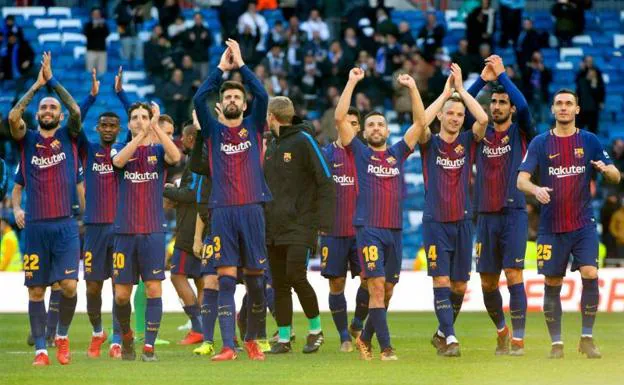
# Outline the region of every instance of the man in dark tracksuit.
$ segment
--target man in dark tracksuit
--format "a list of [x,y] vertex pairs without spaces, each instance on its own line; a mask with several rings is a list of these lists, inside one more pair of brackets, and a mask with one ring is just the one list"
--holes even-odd
[[293,309],[291,293],[291,287],[296,292],[309,323],[309,332],[303,352],[308,353],[316,352],[324,340],[320,322],[318,302],[314,290],[307,279],[307,265],[319,233],[329,233],[333,225],[335,206],[335,186],[327,164],[316,142],[307,131],[308,125],[297,118],[293,122],[294,108],[292,103],[287,97],[275,97],[269,102],[267,122],[275,137],[267,145],[264,170],[265,178],[273,196],[273,201],[266,203],[265,209],[267,246],[275,296],[276,317],[279,330],[279,340],[272,348],[271,353],[285,353],[291,351],[290,336]]
[[[187,163],[185,167],[178,187],[170,183],[166,183],[163,197],[176,207],[176,228],[174,252],[171,261],[171,280],[173,285],[184,304],[183,309],[191,320],[192,328],[179,344],[188,345],[199,343],[203,341],[200,317],[200,307],[202,290],[201,271],[201,260],[193,254],[193,245],[197,214],[196,197],[200,176],[190,171],[190,163],[187,158]],[[196,135],[196,130],[193,125],[188,125],[183,128],[182,141],[184,153],[188,155],[194,146]],[[193,279],[200,297],[199,302],[187,278]]]

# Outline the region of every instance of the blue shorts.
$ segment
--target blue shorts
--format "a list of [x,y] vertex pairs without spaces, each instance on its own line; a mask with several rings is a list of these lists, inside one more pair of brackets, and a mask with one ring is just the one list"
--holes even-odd
[[201,275],[201,268],[202,262],[200,258],[196,258],[193,254],[177,248],[174,248],[173,255],[171,259],[171,274],[184,275],[190,278],[199,278]]
[[478,217],[476,243],[475,247],[477,258],[477,272],[482,273],[489,273],[500,274],[502,269],[523,269],[528,235],[528,213],[523,209],[504,209],[502,213],[480,213]]
[[36,286],[47,286],[59,281],[67,279],[77,280],[80,256],[80,248],[79,229],[76,219],[68,217],[54,220],[38,221],[27,223],[25,230],[25,247],[23,261],[25,276],[25,285],[29,287]]
[[323,236],[320,238],[321,262],[321,275],[327,278],[346,277],[348,268],[350,269],[352,278],[358,276],[361,271],[359,259],[357,254],[356,237],[343,237]]
[[402,262],[402,230],[379,228],[363,226],[357,228],[356,242],[358,255],[362,272],[363,278],[376,277],[385,277],[387,282],[396,284],[399,280]]
[[427,259],[428,275],[433,277],[442,276],[447,276],[454,281],[469,281],[472,264],[472,246],[473,228],[471,220],[462,220],[464,221],[450,222],[446,223],[440,222],[423,222],[423,235]]
[[143,281],[157,280],[161,281],[165,279],[165,234],[161,232],[157,233],[145,234],[115,234],[114,238],[113,255],[113,278],[115,284],[138,284],[139,275]]
[[112,255],[114,232],[112,224],[86,224],[85,228],[83,252],[84,276],[86,281],[104,281],[112,276],[112,265],[113,259]]
[[204,240],[203,244],[201,260],[201,267],[200,271],[201,275],[217,275],[216,269],[214,265],[214,250],[212,240],[212,236],[208,235]]
[[537,254],[538,272],[546,276],[562,277],[566,275],[566,269],[570,260],[570,255],[573,255],[571,270],[576,271],[582,266],[591,266],[598,267],[598,260],[599,240],[595,224],[591,224],[580,229],[574,231],[563,233],[558,233],[538,234],[537,239]]
[[224,266],[234,266],[257,270],[265,270],[267,266],[267,252],[265,242],[265,223],[263,207],[259,204],[248,204],[250,205],[220,207],[212,209],[211,226],[214,256],[213,254],[215,269]]

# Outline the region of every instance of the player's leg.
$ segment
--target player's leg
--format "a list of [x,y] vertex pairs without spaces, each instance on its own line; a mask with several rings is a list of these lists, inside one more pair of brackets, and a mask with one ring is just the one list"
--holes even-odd
[[200,305],[193,289],[188,279],[192,268],[193,259],[199,261],[191,254],[181,249],[175,248],[173,254],[171,262],[171,282],[183,304],[183,309],[185,313],[191,321],[191,329],[179,344],[188,345],[202,342],[200,315]]
[[106,341],[107,337],[102,327],[101,307],[102,305],[102,293],[103,281],[86,281],[87,308],[87,312],[92,328],[92,337],[87,352],[88,357],[92,358],[96,358],[100,356],[100,349],[102,344]]
[[114,294],[115,298],[113,311],[118,322],[121,336],[121,356],[122,360],[136,360],[136,354],[134,348],[134,333],[130,326],[131,320],[132,306],[130,302],[131,298],[133,285],[137,284],[139,274],[135,252],[136,246],[136,235],[115,234],[113,244],[113,268]]
[[57,359],[62,364],[67,364],[71,361],[71,357],[68,333],[75,311],[77,300],[77,285],[80,254],[80,245],[78,225],[75,220],[69,219],[55,224],[54,238],[51,242],[51,261],[52,271],[50,279],[53,281],[60,281],[62,292],[59,304],[59,319],[55,341],[57,348]]
[[115,315],[119,323],[121,337],[121,358],[124,360],[135,360],[136,356],[134,349],[134,334],[130,326],[132,309],[130,298],[131,297],[133,284],[129,284],[115,283],[115,287],[114,292],[115,296],[114,309]]
[[470,278],[472,266],[473,236],[473,230],[472,221],[468,220],[458,222],[455,226],[456,234],[454,252],[451,259],[451,301],[453,309],[453,322],[455,323],[462,307],[465,293],[467,288],[467,282]]
[[362,277],[362,267],[361,267],[357,251],[357,246],[355,236],[350,239],[349,263],[352,275],[352,277],[358,276],[360,280],[360,284],[357,291],[355,301],[355,309],[353,318],[349,327],[349,332],[353,338],[357,338],[361,333],[364,326],[364,322],[368,315],[369,294],[366,281]]
[[561,234],[539,234],[537,240],[537,251],[538,273],[545,275],[544,298],[543,309],[546,322],[551,339],[551,347],[550,358],[563,358],[563,342],[561,336],[562,308],[560,295],[563,281],[565,275],[571,248],[569,241],[569,233]]
[[268,245],[268,251],[270,268],[275,297],[275,316],[278,329],[278,339],[271,349],[271,354],[276,354],[287,353],[291,351],[291,335],[293,308],[291,292],[291,287],[287,279],[287,246]]
[[344,293],[346,281],[346,275],[348,262],[349,244],[345,245],[349,238],[343,238],[324,236],[320,238],[320,246],[322,262],[321,265],[321,275],[328,279],[329,285],[329,294],[328,301],[333,320],[340,337],[341,347],[341,351],[345,352],[349,352],[353,350],[348,329],[347,302]]
[[34,341],[35,351],[35,358],[33,362],[33,366],[45,366],[50,364],[47,351],[45,331],[46,322],[45,299],[46,286],[28,286],[29,303],[28,310],[31,332]]
[[593,329],[598,308],[599,302],[598,259],[598,237],[594,225],[578,230],[575,235],[575,242],[572,251],[574,257],[574,261],[572,265],[572,270],[580,270],[582,281],[581,306],[582,322],[581,338],[579,344],[578,351],[590,358],[601,358],[601,352],[595,344],[593,338]]
[[141,359],[146,362],[158,361],[154,352],[154,348],[160,325],[163,311],[162,300],[162,282],[165,278],[165,233],[138,234],[137,254],[138,266],[142,280],[145,285],[146,302],[145,317],[146,323],[145,342]]
[[50,294],[47,314],[46,321],[46,339],[48,347],[54,347],[54,340],[58,324],[59,314],[59,306],[62,293],[62,290],[58,282],[54,282],[51,286],[51,290]]
[[201,310],[201,322],[202,326],[203,342],[201,346],[193,350],[193,353],[197,355],[214,355],[214,334],[215,326],[218,314],[218,307],[217,303],[218,297],[218,278],[215,271],[212,273],[205,272],[202,278],[203,282],[203,298]]
[[528,215],[526,210],[511,210],[505,216],[505,221],[503,235],[503,267],[507,281],[507,285],[510,295],[510,315],[512,326],[511,355],[516,356],[520,356],[524,354],[524,341],[527,305],[527,300],[523,278],[524,260],[526,251],[528,232]]

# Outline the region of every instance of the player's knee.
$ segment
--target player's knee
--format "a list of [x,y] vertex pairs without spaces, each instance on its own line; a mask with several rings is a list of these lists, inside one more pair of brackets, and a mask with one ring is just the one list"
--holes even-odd
[[36,302],[43,301],[45,297],[45,291],[46,291],[45,287],[30,287],[28,288],[29,300],[32,301]]
[[393,291],[394,288],[395,287],[386,285],[384,292],[384,303],[386,307],[388,307],[391,297],[392,299]]
[[467,289],[467,282],[463,281],[452,281],[451,284],[451,291],[456,294],[463,295],[464,295]]
[[584,279],[597,279],[598,277],[598,270],[596,267],[592,266],[582,266],[580,269],[581,277]]
[[102,287],[100,286],[98,282],[88,281],[87,282],[87,295],[90,296],[96,296],[101,294]]
[[520,269],[504,269],[505,274],[507,281],[507,285],[509,286],[521,283],[523,282],[523,271]]
[[482,274],[481,277],[481,282],[482,290],[485,292],[490,292],[495,291],[498,287],[498,279],[495,278],[490,275]]
[[203,284],[205,289],[218,290],[219,288],[217,275],[204,275],[203,280]]
[[433,278],[433,284],[434,288],[441,287],[450,287],[451,285],[450,278],[447,276],[436,276],[434,277]]
[[338,294],[343,292],[345,288],[346,282],[346,278],[342,277],[340,278],[331,278],[329,281],[330,289],[330,293],[333,294]]
[[383,303],[385,298],[385,289],[383,281],[380,281],[376,279],[374,280],[369,281],[369,295],[371,299],[371,301],[374,301],[379,303]]
[[161,281],[147,281],[146,280],[145,285],[146,290],[145,290],[147,299],[148,298],[158,298],[162,296],[162,288]]
[[548,286],[562,286],[563,282],[563,277],[555,276],[546,276],[545,279],[545,284]]
[[68,279],[67,280],[63,280],[60,284],[63,291],[63,295],[66,297],[70,298],[75,296],[76,295],[77,287],[77,280]]
[[51,286],[51,290],[55,291],[60,290],[61,290],[61,287],[59,282],[54,282]]

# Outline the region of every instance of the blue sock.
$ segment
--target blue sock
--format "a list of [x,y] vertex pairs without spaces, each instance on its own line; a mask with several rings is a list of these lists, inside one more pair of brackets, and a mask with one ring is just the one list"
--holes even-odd
[[496,290],[489,292],[485,291],[485,289],[482,289],[484,301],[485,306],[488,314],[498,330],[504,329],[505,325],[505,319],[503,309],[503,302],[501,294],[498,288]]
[[236,311],[234,297],[236,285],[236,278],[234,277],[224,275],[219,277],[218,308],[218,317],[223,343],[223,347],[234,349],[235,325],[235,317]]
[[368,315],[369,307],[368,309],[369,299],[369,293],[367,289],[361,286],[358,289],[356,296],[356,306],[354,316],[351,322],[352,328],[356,330],[362,330],[364,321]]
[[551,286],[545,285],[545,289],[543,309],[547,326],[552,342],[561,342],[561,332],[562,308],[560,294],[562,286]]
[[512,337],[516,339],[523,339],[525,334],[525,329],[527,306],[527,300],[524,283],[508,286],[508,288],[510,295],[510,316],[513,329],[512,333]]
[[200,318],[200,309],[199,305],[195,304],[187,306],[183,306],[184,311],[187,315],[191,321],[192,329],[192,331],[199,333],[203,332],[202,331]]
[[59,311],[60,301],[62,290],[51,290],[51,294],[50,294],[46,325],[46,337],[50,338],[55,336],[59,318]]
[[113,294],[112,315],[113,335],[111,341],[112,344],[121,344],[121,329],[118,318],[117,318],[115,301],[115,297],[114,284],[113,287]]
[[59,306],[59,319],[57,331],[57,335],[61,337],[66,337],[74,315],[77,301],[77,295],[68,299],[65,295],[61,295]]
[[114,304],[114,308],[115,316],[118,322],[120,330],[120,336],[126,336],[131,330],[130,325],[130,321],[132,310],[130,302],[122,305],[118,304],[115,300]]
[[464,294],[461,294],[455,293],[451,291],[450,298],[453,310],[453,324],[454,324],[460,312],[463,302],[464,298]]
[[380,347],[382,351],[387,348],[391,346],[390,339],[390,335],[388,326],[387,321],[387,312],[385,308],[373,308],[369,310],[369,316],[374,326],[377,337]]
[[582,285],[583,283],[581,298],[582,326],[582,335],[592,335],[593,329],[599,302],[599,290],[598,279],[586,279],[582,278]]
[[203,289],[203,302],[201,307],[202,327],[203,338],[204,342],[214,342],[214,335],[215,325],[218,313],[217,312],[217,307],[218,291],[211,289]]
[[265,287],[265,293],[266,303],[269,310],[273,317],[275,318],[275,302],[274,291],[273,287],[269,286],[270,287]]
[[[360,337],[361,340],[367,343],[370,343],[374,334],[375,334],[375,328],[372,320],[369,316],[366,321]],[[370,311],[369,314],[370,316]]]
[[45,305],[44,301],[29,301],[29,306],[28,310],[30,322],[31,332],[33,338],[35,342],[35,350],[46,350],[46,316]]
[[446,287],[440,287],[438,288],[434,288],[434,303],[435,313],[439,323],[439,330],[447,337],[455,335],[453,324],[453,309],[450,298],[451,294],[450,288]]
[[145,335],[145,345],[149,345],[154,346],[155,342],[159,329],[163,311],[162,298],[147,298],[146,304],[145,317],[146,322]]
[[335,325],[340,336],[341,342],[350,341],[351,339],[348,330],[347,302],[343,291],[342,293],[338,294],[329,294],[329,306],[332,316]]
[[89,319],[93,329],[93,332],[98,333],[102,333],[102,326],[101,313],[102,299],[101,295],[95,295],[87,293],[87,311]]
[[258,339],[258,337],[261,327],[263,315],[266,315],[265,287],[265,279],[263,275],[246,275],[244,276],[247,292],[247,328],[245,336],[245,341],[248,341]]

